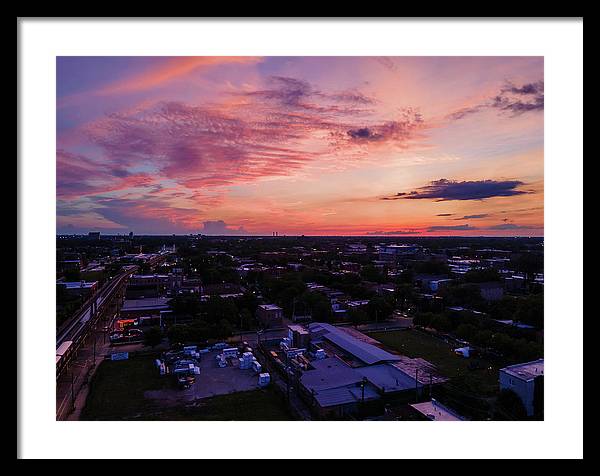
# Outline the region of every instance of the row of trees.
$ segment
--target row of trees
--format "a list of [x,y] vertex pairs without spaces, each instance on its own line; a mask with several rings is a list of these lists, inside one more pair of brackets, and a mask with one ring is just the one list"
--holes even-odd
[[444,313],[419,313],[413,318],[413,323],[420,326],[433,328],[441,332],[450,332],[455,336],[480,347],[492,349],[500,353],[507,359],[511,361],[523,361],[536,359],[543,355],[543,345],[536,340],[533,334],[515,329],[507,330],[501,325],[487,318],[455,315],[451,317]]

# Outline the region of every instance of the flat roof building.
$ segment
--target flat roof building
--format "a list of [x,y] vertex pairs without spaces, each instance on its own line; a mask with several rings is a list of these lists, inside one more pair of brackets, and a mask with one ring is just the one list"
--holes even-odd
[[378,363],[399,361],[401,358],[397,355],[392,354],[376,346],[360,340],[353,336],[336,327],[326,323],[313,323],[308,326],[312,336],[317,337],[321,337],[329,341],[358,359],[365,364],[370,365]]
[[534,361],[509,366],[499,370],[499,383],[501,390],[508,389],[516,393],[520,398],[526,410],[527,416],[539,415],[543,413],[542,405],[544,365],[544,359],[539,359]]
[[314,409],[323,417],[343,417],[358,410],[362,404],[363,411],[369,407],[373,409],[381,406],[384,397],[403,392],[421,392],[425,384],[436,384],[446,380],[437,376],[432,379],[431,374],[415,372],[416,366],[423,367],[422,363],[432,370],[432,365],[425,361],[416,363],[415,359],[410,359],[409,372],[402,365],[406,357],[393,354],[375,345],[376,341],[365,336],[359,337],[361,333],[355,330],[349,332],[343,328],[333,326],[327,323],[313,323],[308,326],[310,333],[310,346],[325,350],[328,358],[311,360],[309,368],[303,371],[299,379],[300,387],[304,396],[310,398]]
[[410,405],[412,407],[430,420],[435,421],[462,421],[466,419],[449,408],[443,405],[434,399],[430,401]]
[[128,318],[155,315],[160,315],[160,311],[165,311],[170,309],[168,303],[170,299],[168,298],[160,297],[158,298],[126,299],[121,309],[121,315]]

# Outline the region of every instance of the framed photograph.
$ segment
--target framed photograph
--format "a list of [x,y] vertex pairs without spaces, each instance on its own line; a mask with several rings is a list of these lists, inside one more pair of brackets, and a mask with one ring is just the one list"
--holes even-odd
[[[300,444],[311,440],[312,458],[503,457],[582,457],[582,139],[583,65],[582,18],[549,20],[373,20],[361,19],[19,20],[18,85],[19,274],[19,416],[21,457],[167,457],[288,458],[307,457]],[[512,455],[499,450],[508,437]],[[131,436],[114,441],[115,431]],[[569,388],[560,385],[568,371]],[[569,443],[556,435],[570,433]]]

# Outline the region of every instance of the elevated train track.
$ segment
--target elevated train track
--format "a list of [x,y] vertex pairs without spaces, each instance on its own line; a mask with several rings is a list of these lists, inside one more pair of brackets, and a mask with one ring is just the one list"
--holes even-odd
[[123,267],[122,272],[115,276],[91,297],[81,309],[57,331],[56,342],[57,355],[56,356],[56,374],[57,380],[65,367],[66,367],[88,335],[101,315],[112,302],[126,283],[130,276],[138,270],[138,266],[132,265]]

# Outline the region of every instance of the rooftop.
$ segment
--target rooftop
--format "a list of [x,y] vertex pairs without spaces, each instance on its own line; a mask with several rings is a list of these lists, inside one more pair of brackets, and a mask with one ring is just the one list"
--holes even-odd
[[88,289],[92,287],[97,284],[97,281],[92,282],[80,281],[76,281],[74,282],[57,282],[57,284],[63,285],[68,289]]
[[262,304],[264,305],[259,305],[258,307],[263,309],[264,310],[281,310],[283,309],[274,304]]
[[[310,391],[320,406],[323,407],[352,403],[362,400],[362,395],[361,382],[363,382],[363,376],[336,357],[331,357],[318,361],[318,360],[311,362],[314,369],[302,373],[301,380],[302,385]],[[379,398],[375,388],[366,381],[364,391],[364,398],[367,400]]]
[[288,326],[288,329],[294,332],[296,332],[303,335],[309,334],[309,331],[304,328],[303,326],[295,324],[293,324]]
[[326,323],[313,323],[308,326],[312,334],[318,334],[366,364],[371,365],[376,363],[396,361],[401,360],[399,356],[390,353],[380,348],[366,342],[362,341],[338,328]]
[[447,407],[446,407],[433,399],[430,401],[410,405],[415,409],[433,421],[461,421],[465,419]]
[[122,311],[146,310],[147,309],[168,309],[168,304],[169,298],[160,297],[158,298],[153,298],[131,299],[125,300],[122,307]]
[[538,359],[538,360],[525,363],[517,364],[505,367],[499,370],[524,381],[530,381],[541,375],[543,376],[544,370],[544,359]]
[[[383,392],[390,392],[401,391],[415,388],[415,379],[391,364],[380,364],[376,365],[357,368],[356,372],[367,378],[371,383]],[[423,385],[419,383],[419,388]]]

